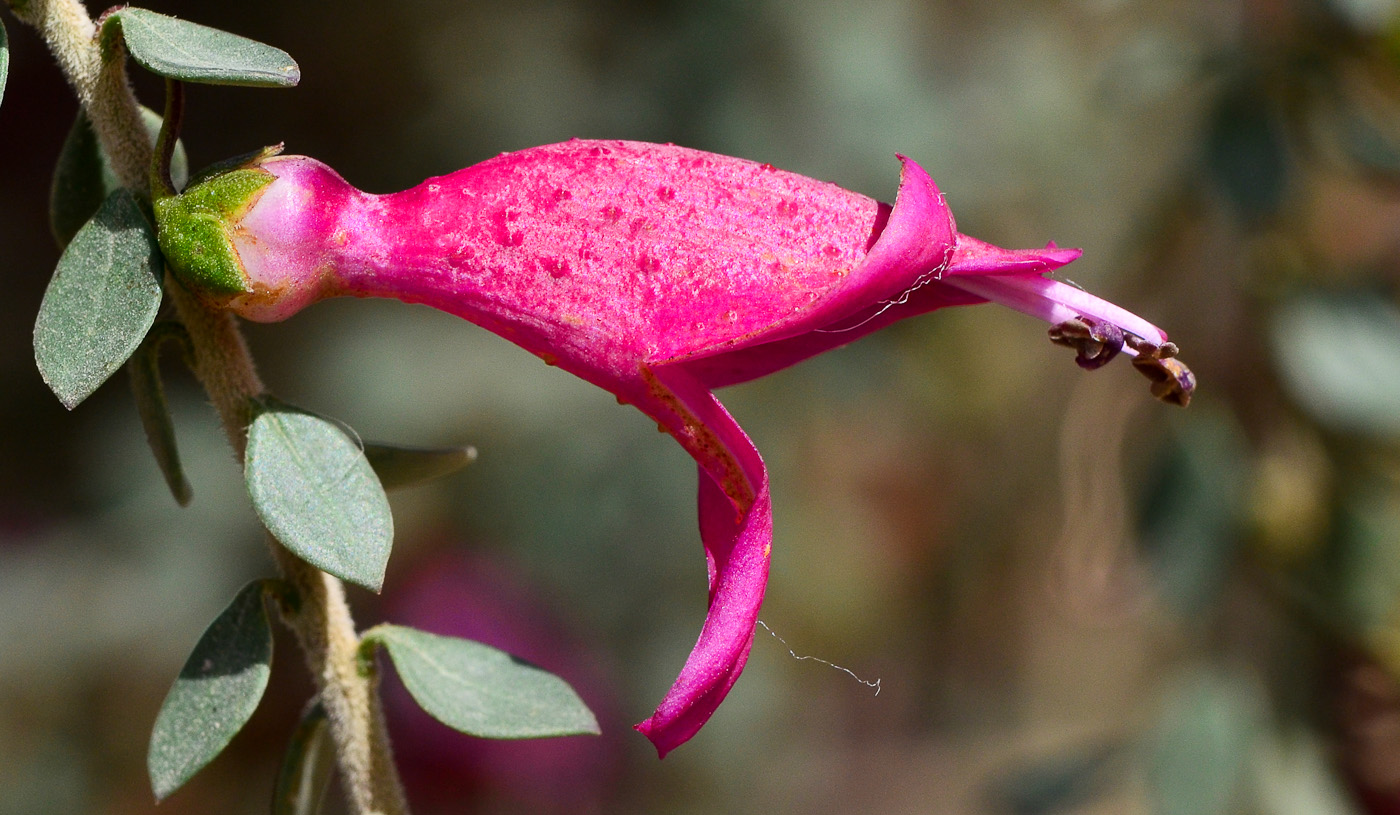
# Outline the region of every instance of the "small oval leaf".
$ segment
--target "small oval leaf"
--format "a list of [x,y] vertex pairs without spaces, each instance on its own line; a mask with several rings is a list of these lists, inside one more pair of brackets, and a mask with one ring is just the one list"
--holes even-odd
[[421,483],[453,473],[474,461],[477,456],[476,448],[469,446],[438,448],[420,448],[372,443],[366,443],[364,447],[365,455],[386,490],[391,490]]
[[296,85],[300,78],[299,67],[285,51],[228,32],[163,15],[144,9],[128,8],[108,16],[108,25],[119,22],[129,54],[141,65],[156,74],[178,80],[200,83],[268,87],[287,87]]
[[307,709],[293,734],[277,777],[271,811],[273,815],[317,815],[321,810],[326,790],[335,767],[336,756],[329,732],[329,725],[324,708],[319,702],[313,702]]
[[164,701],[156,719],[148,751],[148,772],[157,801],[166,798],[218,755],[254,713],[268,682],[273,645],[272,632],[263,597],[267,581],[255,581],[244,588],[204,632]]
[[473,641],[437,635],[403,626],[381,625],[366,633],[366,640],[384,644],[406,688],[421,707],[433,717],[459,731],[482,738],[519,739],[600,733],[596,718],[571,687],[560,678],[500,650]]
[[162,261],[153,229],[128,190],[115,191],[65,249],[43,298],[34,331],[35,357],[42,377],[65,406],[72,409],[95,390],[132,355],[153,323],[162,299],[160,279]]
[[265,401],[249,429],[245,466],[245,479],[254,507],[264,524],[284,546],[310,564],[343,579],[379,591],[392,545],[393,529],[390,508],[383,489],[359,446],[335,422],[272,400]]
[[128,362],[128,372],[139,416],[149,445],[168,486],[180,507],[188,505],[192,497],[192,489],[183,471],[179,456],[173,423],[168,408],[159,369],[159,347],[168,339],[188,344],[188,336],[181,325],[166,322],[157,325]]
[[[106,199],[121,186],[109,160],[99,146],[96,135],[86,115],[81,109],[62,146],[51,184],[49,210],[51,229],[60,246],[65,247],[77,232],[95,213]],[[182,188],[188,179],[188,162],[182,141],[177,141],[171,164],[172,179],[177,188]],[[161,115],[142,106],[140,114],[152,145],[161,127]]]

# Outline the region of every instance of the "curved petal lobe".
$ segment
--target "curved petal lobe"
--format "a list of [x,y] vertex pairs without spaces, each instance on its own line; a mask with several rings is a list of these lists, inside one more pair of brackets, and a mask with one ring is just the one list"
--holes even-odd
[[648,410],[690,452],[699,465],[699,524],[709,572],[709,609],[700,636],[677,679],[652,716],[635,727],[652,741],[661,757],[693,736],[713,714],[741,673],[749,653],[769,571],[772,534],[772,514],[766,470],[756,448],[714,395],[682,366],[663,366],[642,371],[651,386],[653,401]]

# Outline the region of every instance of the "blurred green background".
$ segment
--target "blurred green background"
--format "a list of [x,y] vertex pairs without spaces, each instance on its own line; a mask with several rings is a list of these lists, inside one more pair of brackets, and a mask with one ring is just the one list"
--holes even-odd
[[[1125,363],[1089,375],[1045,339],[1045,326],[989,305],[901,323],[862,342],[721,395],[770,462],[776,520],[772,578],[762,619],[800,655],[816,655],[880,683],[880,694],[815,661],[800,661],[761,628],[745,675],[700,736],[661,763],[631,726],[666,690],[698,633],[705,602],[692,462],[636,411],[474,326],[422,308],[384,302],[329,302],[280,325],[248,327],[265,378],[275,394],[346,421],[369,440],[475,444],[480,460],[460,475],[394,496],[397,540],[383,596],[351,591],[362,624],[386,619],[483,639],[573,681],[600,716],[602,738],[491,745],[453,734],[416,714],[389,686],[392,726],[417,812],[1400,813],[1400,10],[1394,0],[517,0],[212,4],[155,0],[149,6],[286,48],[301,63],[301,87],[284,91],[196,87],[189,92],[185,143],[195,166],[284,140],[289,151],[322,158],[362,189],[387,193],[505,151],[580,136],[669,141],[739,155],[890,199],[898,182],[894,152],[910,154],[935,176],[961,227],[984,240],[1020,248],[1051,241],[1085,249],[1067,277],[1165,326],[1203,383],[1187,411],[1155,403]],[[14,61],[0,119],[0,814],[151,812],[145,740],[160,702],[196,637],[244,582],[272,568],[212,412],[186,372],[168,368],[182,450],[197,497],[176,508],[146,448],[121,375],[69,415],[46,390],[33,366],[30,330],[57,251],[45,219],[49,172],[77,107],[33,33],[7,17]],[[283,745],[311,688],[290,639],[282,640],[265,706],[226,754],[158,809],[161,813],[264,812]],[[134,77],[146,104],[159,105],[150,77]]]

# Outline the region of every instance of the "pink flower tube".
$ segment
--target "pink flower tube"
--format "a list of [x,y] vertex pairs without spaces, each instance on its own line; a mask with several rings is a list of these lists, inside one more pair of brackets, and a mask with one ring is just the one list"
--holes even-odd
[[282,320],[316,300],[341,295],[386,297],[429,305],[474,322],[636,406],[677,440],[699,465],[699,525],[709,573],[709,610],[697,644],[655,714],[637,726],[663,755],[696,734],[727,694],[747,660],[768,575],[772,532],[768,478],[759,452],[711,391],[755,378],[852,341],[894,321],[947,306],[996,301],[1053,323],[1051,339],[1076,348],[1081,366],[1098,367],[1122,350],[1153,380],[1154,394],[1185,405],[1195,382],[1160,329],[1115,305],[1042,275],[1079,257],[1076,249],[1004,250],[959,234],[942,195],[921,167],[906,158],[894,206],[763,164],[667,145],[576,140],[503,155],[393,195],[362,194],[320,161],[296,156],[264,158],[157,204],[162,249],[184,282],[208,300],[256,321]]

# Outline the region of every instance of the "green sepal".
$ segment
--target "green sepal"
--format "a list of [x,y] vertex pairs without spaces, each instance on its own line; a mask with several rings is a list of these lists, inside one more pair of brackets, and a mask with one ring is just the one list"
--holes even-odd
[[327,788],[335,768],[336,755],[329,731],[329,722],[324,708],[318,700],[312,699],[291,738],[277,777],[271,809],[272,815],[315,815],[320,812]]
[[196,185],[222,174],[236,170],[254,168],[262,162],[281,154],[284,148],[282,143],[241,154],[215,162],[202,168],[189,179],[189,185]]
[[128,363],[128,375],[131,382],[137,410],[149,445],[165,480],[178,504],[182,506],[188,505],[192,497],[192,488],[183,471],[179,456],[173,424],[165,396],[159,369],[159,350],[164,341],[173,340],[180,343],[188,361],[190,354],[189,336],[183,326],[173,322],[164,322],[156,324]]
[[181,194],[161,199],[154,203],[158,239],[165,258],[180,280],[197,293],[204,295],[235,295],[250,291],[244,269],[232,241],[229,226],[255,202],[257,194],[275,179],[270,172],[257,168],[244,168],[214,176],[192,186]]
[[270,675],[273,644],[273,636],[264,597],[274,590],[277,581],[257,580],[246,586],[207,628],[190,655],[164,701],[156,719],[148,751],[148,773],[157,801],[166,798],[221,753],[252,715],[261,700]]

